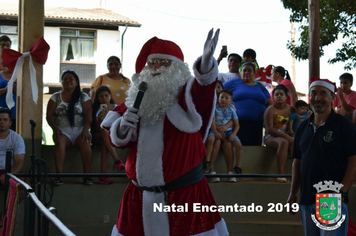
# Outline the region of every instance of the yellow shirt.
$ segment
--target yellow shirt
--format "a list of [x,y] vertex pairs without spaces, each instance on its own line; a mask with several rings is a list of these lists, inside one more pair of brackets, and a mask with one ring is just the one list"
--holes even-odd
[[[120,104],[125,101],[126,97],[126,93],[125,93],[129,88],[131,83],[130,79],[127,78],[123,79],[110,79],[107,74],[99,76],[98,76],[94,81],[91,86],[92,89],[93,87],[96,91],[100,86],[108,86],[111,91],[112,97],[115,102],[115,104]],[[103,76],[102,83],[101,81],[101,77]]]

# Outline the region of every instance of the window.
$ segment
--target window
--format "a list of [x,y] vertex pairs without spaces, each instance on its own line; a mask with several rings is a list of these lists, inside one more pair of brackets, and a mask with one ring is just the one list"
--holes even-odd
[[7,26],[1,25],[0,28],[0,36],[5,35],[7,35],[11,40],[11,49],[16,50],[17,52],[18,48],[18,27],[16,26]]
[[61,55],[60,62],[70,62],[89,63],[93,63],[95,62],[94,58],[95,48],[96,35],[96,31],[88,30],[61,29],[60,36],[61,37],[60,42],[60,57]]

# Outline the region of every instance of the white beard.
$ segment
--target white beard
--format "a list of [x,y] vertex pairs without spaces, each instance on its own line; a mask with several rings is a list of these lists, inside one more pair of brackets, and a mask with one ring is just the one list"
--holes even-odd
[[[141,126],[153,125],[164,118],[167,111],[171,106],[177,102],[177,96],[184,84],[193,77],[192,76],[187,65],[176,61],[172,61],[171,65],[167,67],[163,66],[156,70],[153,70],[146,65],[138,77],[133,76],[131,87],[127,92],[126,105],[128,107],[132,107],[136,98],[138,92],[139,84],[144,80],[148,85],[148,86],[139,109],[138,114],[141,118]],[[155,73],[160,73],[159,75],[153,76],[151,75]]]

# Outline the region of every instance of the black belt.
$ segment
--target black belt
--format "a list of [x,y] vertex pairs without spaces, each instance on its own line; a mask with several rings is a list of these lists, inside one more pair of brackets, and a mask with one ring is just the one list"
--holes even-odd
[[137,187],[143,190],[158,193],[170,191],[181,188],[189,186],[198,182],[203,179],[203,170],[202,163],[199,163],[196,167],[192,169],[176,179],[164,185],[160,186],[155,186],[149,187],[141,186],[136,182],[132,179],[132,183]]

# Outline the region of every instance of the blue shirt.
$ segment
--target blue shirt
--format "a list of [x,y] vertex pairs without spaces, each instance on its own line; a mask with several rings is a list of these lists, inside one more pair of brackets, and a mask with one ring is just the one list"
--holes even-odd
[[[219,126],[224,125],[229,122],[229,121],[234,119],[238,119],[236,112],[231,106],[229,106],[224,110],[221,108],[219,104],[216,105],[215,114],[215,125]],[[226,130],[227,131],[232,130],[232,127],[231,127]]]
[[[4,108],[8,108],[7,104],[6,103],[6,94],[8,93],[3,93],[5,94],[0,95],[0,107]],[[15,106],[11,108],[13,115],[12,119],[16,119],[16,99],[17,95],[14,91],[13,96],[13,97],[15,104]],[[7,86],[8,82],[8,81],[3,78],[0,73],[0,88],[5,88]]]
[[267,99],[271,97],[268,91],[261,83],[257,82],[253,85],[247,85],[241,81],[243,79],[236,78],[228,81],[223,84],[224,89],[232,90],[233,94],[233,100],[237,110],[237,114],[239,115],[239,120],[244,121],[262,121],[264,112],[266,109]]
[[295,121],[293,122],[293,126],[292,128],[294,133],[296,132],[297,128],[301,122],[309,118],[305,115],[302,117],[301,117],[295,113],[293,113],[290,118],[290,120],[291,120]]

